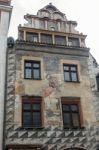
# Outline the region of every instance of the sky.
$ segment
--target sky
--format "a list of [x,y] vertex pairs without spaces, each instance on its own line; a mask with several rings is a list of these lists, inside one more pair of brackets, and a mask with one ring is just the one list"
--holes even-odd
[[61,12],[65,13],[68,20],[70,20],[77,21],[78,25],[76,28],[81,34],[81,32],[86,35],[87,35],[86,42],[86,46],[91,49],[90,50],[91,54],[94,56],[98,63],[99,63],[99,35],[99,4],[98,0],[12,0],[11,6],[12,4],[13,8],[10,24],[9,32],[8,36],[12,36],[15,39],[17,39],[18,31],[17,32],[19,23],[20,24],[23,25],[27,22],[24,19],[24,15],[28,14],[26,13],[36,15],[37,11],[42,8],[48,4],[52,2],[52,4],[58,8]]

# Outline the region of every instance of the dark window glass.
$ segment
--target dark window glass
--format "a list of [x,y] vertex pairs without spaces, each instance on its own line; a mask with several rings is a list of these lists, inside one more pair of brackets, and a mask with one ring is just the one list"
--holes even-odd
[[24,110],[23,117],[23,126],[26,127],[31,126],[31,113],[29,112],[25,112]]
[[76,127],[80,127],[80,118],[79,109],[79,105],[77,104],[73,104],[69,103],[71,104],[67,103],[69,104],[63,103],[62,102],[62,106],[63,118],[63,123],[65,128],[71,128]]
[[77,67],[76,65],[71,65],[65,64],[63,65],[64,73],[64,80],[66,81],[73,82],[77,82],[78,80]]
[[68,40],[68,45],[71,46],[79,46],[79,39],[77,38],[69,37]]
[[36,99],[38,98],[35,99],[35,98],[30,99],[32,98],[29,99],[29,96],[27,99],[23,99],[22,103],[23,101],[22,113],[22,117],[23,127],[41,127],[42,124],[41,121],[42,123],[41,118],[41,99],[40,98]]
[[96,77],[97,87],[98,92],[99,90],[99,73]]
[[52,35],[45,34],[41,34],[41,42],[44,43],[52,43]]
[[60,45],[66,45],[66,37],[64,36],[55,36],[55,44]]
[[36,33],[27,32],[26,35],[26,40],[29,41],[34,42],[38,42],[38,34]]
[[34,112],[33,115],[33,126],[36,127],[40,127],[41,126],[40,113],[41,112]]
[[40,62],[30,61],[25,61],[25,65],[24,74],[25,79],[37,79],[37,80],[41,78],[40,73]]

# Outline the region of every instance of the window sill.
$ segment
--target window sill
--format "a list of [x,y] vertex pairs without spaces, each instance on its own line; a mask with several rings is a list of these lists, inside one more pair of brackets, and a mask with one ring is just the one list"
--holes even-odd
[[86,128],[84,127],[63,127],[64,130],[84,130]]
[[20,131],[21,129],[24,130],[41,130],[45,128],[43,127],[20,127]]
[[80,83],[80,81],[65,81],[64,79],[64,82],[69,83]]
[[41,81],[43,79],[39,78],[41,79],[36,79],[28,78],[24,78],[24,80],[28,80],[37,81]]

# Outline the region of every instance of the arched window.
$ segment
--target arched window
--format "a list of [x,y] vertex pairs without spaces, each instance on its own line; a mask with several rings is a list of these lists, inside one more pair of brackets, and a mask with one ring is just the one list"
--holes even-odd
[[98,92],[99,90],[99,72],[96,77],[97,87]]

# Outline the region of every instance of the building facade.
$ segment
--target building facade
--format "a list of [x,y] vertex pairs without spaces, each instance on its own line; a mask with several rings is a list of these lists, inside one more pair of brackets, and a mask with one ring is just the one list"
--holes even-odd
[[8,50],[7,65],[8,63],[7,72],[7,90],[6,107],[5,134],[5,148],[8,150],[24,150],[22,149],[31,150],[99,150],[99,128],[98,130],[99,113],[98,109],[99,103],[98,101],[99,97],[99,87],[98,83],[99,79],[99,69],[97,64],[95,60],[90,53],[88,48],[86,47],[85,42],[86,35],[84,35],[75,30],[77,23],[76,21],[71,21],[67,20],[66,16],[50,3],[50,4],[39,10],[36,15],[25,15],[25,19],[29,22],[23,26],[18,26],[18,40],[16,40],[15,46],[9,47]]
[[5,75],[6,67],[6,57],[7,41],[7,36],[10,20],[10,19],[12,8],[10,5],[10,1],[6,0],[0,0],[0,150],[2,150],[3,140],[3,130],[4,114],[4,109],[5,93],[5,76],[6,74]]

